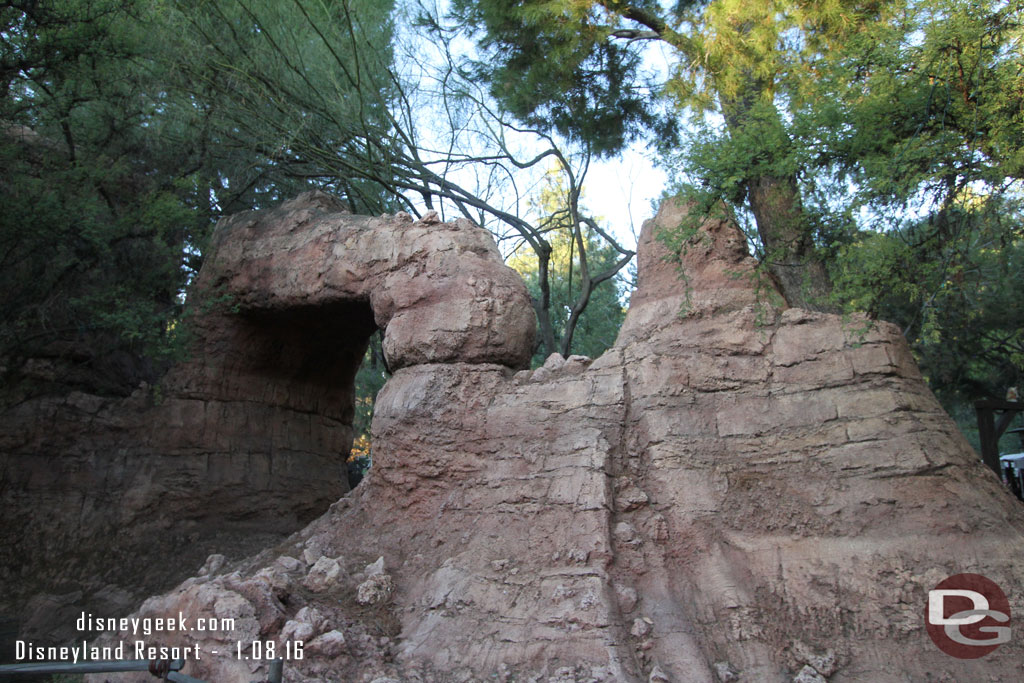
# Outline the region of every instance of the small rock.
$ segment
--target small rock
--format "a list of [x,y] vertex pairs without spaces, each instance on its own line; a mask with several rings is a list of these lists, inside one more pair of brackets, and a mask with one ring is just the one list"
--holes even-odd
[[343,632],[336,630],[331,630],[317,637],[307,644],[306,648],[309,652],[331,658],[339,656],[346,651],[347,647],[346,641]]
[[727,662],[716,662],[713,667],[718,680],[722,683],[732,683],[738,679],[738,675]]
[[320,611],[313,607],[307,605],[298,611],[294,619],[299,622],[311,625],[318,634],[327,629],[327,620]]
[[809,665],[805,665],[797,675],[792,679],[793,683],[827,683],[827,679],[817,672],[814,668]]
[[314,565],[319,559],[323,557],[323,554],[320,550],[319,545],[315,546],[307,546],[303,551],[303,559],[308,566]]
[[651,671],[648,679],[649,683],[671,683],[671,679],[663,672],[659,665],[655,665]]
[[199,576],[209,576],[219,571],[226,564],[226,559],[224,555],[220,554],[212,554],[207,559],[203,566],[198,573]]
[[832,650],[828,650],[825,654],[815,655],[809,658],[807,664],[814,668],[818,672],[826,677],[832,675],[838,668],[838,666],[835,654]]
[[623,512],[627,512],[635,510],[649,503],[649,497],[638,487],[632,481],[628,481],[621,488],[615,498],[615,507],[617,511]]
[[613,536],[617,542],[629,545],[638,545],[640,542],[637,536],[636,528],[630,523],[622,521],[615,524],[613,531]]
[[636,590],[631,587],[615,584],[614,588],[620,609],[624,615],[634,610],[638,601],[638,596]]
[[322,592],[335,585],[343,574],[343,570],[339,563],[336,559],[321,557],[312,567],[303,582],[308,589],[314,592]]
[[635,618],[630,631],[633,636],[638,638],[642,638],[646,636],[652,631],[652,625],[642,618]]
[[582,549],[577,548],[568,552],[567,557],[568,562],[574,564],[585,564],[588,558],[588,552]]
[[289,620],[285,624],[280,633],[278,639],[281,644],[289,641],[294,642],[307,642],[313,639],[316,634],[315,628],[311,624],[295,620]]
[[381,555],[375,562],[368,565],[364,568],[364,573],[367,578],[384,573],[384,559]]
[[393,581],[390,575],[386,574],[375,574],[367,579],[358,586],[356,598],[357,602],[364,605],[375,604],[383,601],[390,597],[394,587]]
[[248,589],[250,593],[261,594],[279,599],[288,593],[290,581],[286,574],[275,566],[268,566],[258,571],[255,575],[241,583],[239,587]]
[[288,556],[282,556],[277,558],[276,563],[286,571],[291,572],[299,571],[306,568],[303,562],[295,558]]
[[561,368],[566,364],[566,360],[560,353],[554,352],[545,361],[542,367],[553,373]]
[[799,640],[794,642],[791,648],[792,655],[798,663],[808,665],[823,676],[831,676],[838,668],[838,663],[836,653],[831,649],[827,649],[822,653],[815,652],[813,648]]
[[545,381],[552,377],[553,375],[552,371],[543,366],[533,371],[530,377],[530,381],[536,383]]

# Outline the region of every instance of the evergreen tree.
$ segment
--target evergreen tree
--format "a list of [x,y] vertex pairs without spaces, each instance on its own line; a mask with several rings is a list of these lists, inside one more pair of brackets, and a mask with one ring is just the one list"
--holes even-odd
[[[0,68],[4,89],[0,105],[0,156],[5,172],[0,181],[3,209],[0,213],[0,351],[6,370],[16,372],[30,355],[65,368],[62,379],[108,391],[129,391],[141,377],[150,379],[157,368],[151,363],[171,350],[181,291],[198,264],[193,259],[209,228],[211,213],[198,137],[184,122],[172,120],[167,112],[176,107],[160,83],[142,25],[150,4],[128,0],[98,0],[78,2],[8,2],[0,12]],[[36,375],[36,381],[60,374],[49,371]]]
[[[748,3],[737,0],[679,3],[537,0],[514,3],[464,0],[455,3],[463,18],[479,28],[487,59],[479,70],[493,78],[492,91],[512,112],[611,151],[641,132],[656,131],[680,181],[679,191],[696,203],[695,217],[725,205],[749,227],[750,241],[792,305],[864,309],[902,324],[934,383],[960,395],[1001,394],[994,377],[1010,382],[1021,374],[1011,330],[1017,329],[1016,305],[1009,293],[1021,232],[1021,151],[1024,147],[1022,5],[991,0],[905,0]],[[649,76],[641,57],[647,45],[657,45],[669,60],[663,71]],[[663,133],[689,114],[688,143],[681,147]],[[678,243],[692,226],[682,226],[673,237]],[[587,128],[592,121],[603,121],[599,133]]]
[[[765,265],[775,275],[789,303],[814,308],[828,307],[829,282],[815,239],[817,226],[804,209],[798,170],[791,166],[783,113],[777,107],[780,98],[786,98],[794,60],[812,57],[878,18],[885,3],[749,3],[738,0],[675,3],[669,7],[647,0],[633,2],[546,0],[506,3],[490,0],[460,0],[455,6],[465,20],[480,28],[488,59],[480,68],[492,81],[492,92],[510,111],[529,121],[545,121],[564,134],[589,141],[598,152],[612,153],[645,128],[670,147],[681,109],[719,115],[731,136],[758,143],[748,153],[745,174],[734,179],[731,201],[742,204],[754,216]],[[640,46],[654,41],[670,55],[667,79],[655,80],[642,66]]]

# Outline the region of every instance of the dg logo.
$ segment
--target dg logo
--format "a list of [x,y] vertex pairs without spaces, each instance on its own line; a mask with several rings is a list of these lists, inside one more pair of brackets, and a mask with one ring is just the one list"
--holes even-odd
[[964,573],[952,576],[944,580],[928,593],[928,603],[926,609],[926,629],[933,642],[945,653],[961,659],[976,659],[991,653],[1000,645],[1010,641],[1010,607],[1006,596],[996,583],[979,574]]

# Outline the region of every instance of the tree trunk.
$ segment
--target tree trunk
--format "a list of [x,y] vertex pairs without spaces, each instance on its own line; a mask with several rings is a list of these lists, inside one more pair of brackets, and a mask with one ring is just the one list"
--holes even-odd
[[[815,252],[812,230],[803,208],[795,174],[779,175],[755,171],[744,182],[749,206],[754,216],[764,251],[764,262],[775,279],[788,305],[818,311],[834,311],[828,300],[831,286],[825,266]],[[738,96],[722,100],[724,118],[731,133],[738,134],[748,125],[784,127],[774,107],[758,107],[759,94],[768,88],[758,77],[750,76]],[[784,158],[787,149],[758,150],[774,159]]]
[[790,306],[822,311],[833,310],[828,300],[831,286],[824,264],[815,253],[810,227],[807,225],[795,177],[758,176],[748,179],[746,183],[748,203],[755,218],[765,255],[765,264],[780,286],[784,298]]

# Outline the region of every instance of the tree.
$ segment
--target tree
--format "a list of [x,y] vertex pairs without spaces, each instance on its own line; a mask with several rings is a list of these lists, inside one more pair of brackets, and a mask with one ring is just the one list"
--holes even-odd
[[[811,64],[813,78],[803,78],[787,104],[785,133],[793,165],[812,177],[802,190],[806,210],[817,216],[819,241],[829,246],[835,302],[845,310],[863,310],[901,325],[930,384],[950,412],[974,421],[970,401],[984,397],[1001,397],[1021,380],[1024,364],[1020,351],[1019,261],[1023,215],[1020,148],[1024,140],[1024,74],[1020,71],[1023,8],[1018,4],[937,0],[904,4],[902,11],[857,33]],[[743,175],[749,144],[708,128],[685,156],[685,163],[717,187],[729,187],[730,179]]]
[[[668,134],[683,108],[719,115],[731,137],[757,143],[745,156],[742,175],[732,178],[731,188],[710,188],[712,192],[743,206],[753,215],[763,260],[791,304],[815,308],[828,307],[829,281],[815,239],[817,226],[803,206],[798,169],[792,167],[781,104],[790,96],[796,60],[807,61],[881,16],[886,3],[745,3],[738,0],[675,3],[671,8],[644,0],[632,3],[603,0],[584,2],[530,0],[517,4],[480,0],[463,0],[454,4],[463,20],[479,28],[487,58],[480,71],[492,80],[492,93],[512,112],[527,121],[545,121],[568,136],[589,141],[603,154],[614,151],[644,128],[654,131],[664,143],[674,141]],[[656,41],[671,54],[667,78],[658,81],[641,69],[640,45]]]
[[[210,221],[209,201],[200,188],[205,179],[195,137],[186,126],[169,121],[163,111],[173,105],[164,98],[146,53],[146,35],[139,22],[150,5],[129,0],[95,0],[87,2],[9,2],[0,9],[0,76],[4,90],[0,105],[0,154],[5,172],[0,184],[4,209],[0,214],[0,350],[7,372],[17,372],[29,355],[66,365],[63,380],[105,391],[130,391],[141,378],[151,379],[162,356],[173,350],[174,320],[180,312],[180,293],[195,267],[193,248],[202,243]],[[33,380],[46,382],[49,371]]]
[[[546,354],[567,346],[595,287],[614,276],[634,256],[583,214],[577,198],[591,157],[587,149],[571,151],[546,132],[517,126],[500,113],[462,64],[452,45],[460,40],[461,27],[445,25],[426,9],[417,13],[417,25],[427,37],[416,48],[435,50],[432,59],[410,58],[408,67],[419,71],[406,79],[391,65],[390,24],[380,25],[353,3],[318,5],[301,0],[284,3],[255,0],[235,0],[210,6],[206,13],[186,13],[182,30],[195,40],[181,69],[185,81],[195,82],[205,73],[208,98],[218,104],[220,140],[258,143],[252,153],[276,172],[332,185],[349,197],[355,211],[372,212],[402,208],[417,215],[437,209],[443,216],[462,215],[491,230],[501,242],[521,238],[537,253],[537,288],[534,302]],[[555,335],[547,270],[551,249],[542,232],[522,211],[527,188],[549,159],[557,159],[566,178],[567,206],[575,229],[581,279],[563,335]],[[618,258],[597,272],[590,268],[582,235],[589,228],[616,251]],[[282,18],[283,7],[300,7]]]
[[[291,142],[334,150],[370,178],[381,166],[364,157],[349,130],[370,136],[388,117],[373,113],[390,81],[390,3],[274,3],[243,0],[234,3],[140,0],[35,1],[5,3],[0,9],[0,73],[5,91],[0,106],[0,155],[6,172],[0,182],[5,209],[0,216],[0,356],[7,371],[18,375],[31,357],[59,364],[60,370],[20,375],[36,383],[52,376],[99,391],[126,392],[159,374],[163,361],[181,347],[184,289],[200,266],[205,238],[219,214],[268,205],[312,185],[333,189],[359,211],[385,210],[393,194],[371,183],[311,166],[293,152]],[[309,77],[336,83],[331,103],[303,96],[321,109],[292,107],[288,94],[302,88]],[[306,19],[312,12],[347,31],[328,43]],[[348,71],[354,85],[345,89],[324,65],[328,62]],[[354,46],[349,39],[357,27],[366,40]]]
[[[690,114],[690,143],[679,150],[661,149],[684,182],[681,189],[704,211],[717,210],[722,201],[741,219],[750,216],[752,243],[791,304],[846,308],[859,306],[901,322],[936,382],[941,377],[965,390],[967,376],[1019,376],[996,361],[982,373],[977,356],[958,344],[971,338],[1007,359],[1016,357],[1006,332],[1015,328],[1016,305],[988,298],[1008,296],[1021,215],[1021,151],[1024,138],[1021,4],[957,0],[744,3],[733,0],[663,4],[650,2],[500,2],[464,0],[455,4],[462,17],[479,28],[487,58],[480,71],[494,78],[492,92],[512,112],[526,120],[544,121],[578,139],[594,139],[607,152],[646,129],[667,130],[660,118]],[[669,61],[660,79],[645,75],[640,50],[653,43],[668,51]],[[973,370],[958,371],[945,353],[957,348],[972,358]],[[598,139],[581,122],[605,116],[607,136]]]
[[360,0],[317,2],[310,0],[228,0],[224,2],[179,2],[164,16],[158,35],[162,36],[166,70],[172,87],[187,95],[201,113],[224,177],[215,189],[222,209],[228,213],[281,200],[313,185],[343,198],[354,212],[374,214],[399,207],[388,146],[395,136],[389,111],[397,95],[392,68],[392,0]]
[[[596,358],[614,344],[625,313],[616,279],[604,280],[591,288],[584,314],[573,317],[584,282],[583,266],[588,265],[599,272],[620,271],[615,266],[621,255],[592,229],[582,231],[583,253],[579,251],[575,225],[572,221],[565,178],[556,166],[548,171],[536,197],[531,203],[535,212],[543,217],[537,224],[551,248],[550,259],[547,270],[553,335],[562,341],[558,351],[567,358],[572,352]],[[509,258],[509,264],[522,275],[534,300],[540,297],[538,254],[525,247],[525,242]],[[535,366],[543,363],[547,356],[539,334],[538,351],[532,360]]]
[[911,5],[901,19],[848,47],[846,61],[829,63],[819,86],[834,104],[824,109],[829,117],[850,122],[844,130],[823,131],[823,116],[812,108],[795,123],[802,139],[824,139],[823,167],[851,190],[843,200],[851,214],[861,215],[860,228],[843,246],[834,264],[839,301],[901,324],[931,384],[951,413],[960,404],[983,397],[1003,397],[1008,387],[1018,385],[1024,375],[1019,288],[1024,216],[1022,146],[1024,142],[1024,75],[1021,71],[1024,8],[1015,3],[972,3],[944,0]]

